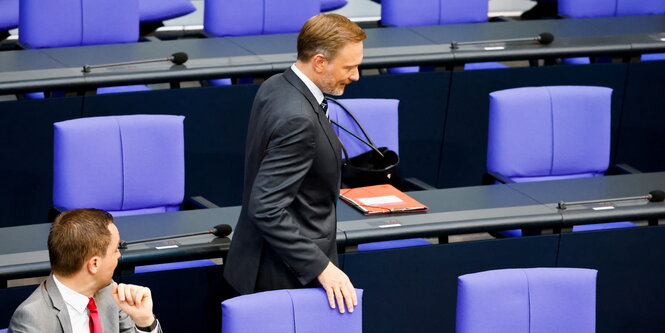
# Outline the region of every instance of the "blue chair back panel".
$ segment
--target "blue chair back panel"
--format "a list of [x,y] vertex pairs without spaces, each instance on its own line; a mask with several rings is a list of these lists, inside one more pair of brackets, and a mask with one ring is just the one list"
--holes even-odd
[[138,41],[138,0],[84,0],[80,1],[54,0],[45,1],[39,0],[20,0],[20,16],[19,27],[21,32],[19,36],[21,43],[28,47],[35,48],[61,47],[100,44],[134,42]]
[[253,332],[274,333],[308,332],[335,333],[339,332],[360,333],[362,329],[362,290],[357,289],[358,299],[358,304],[353,313],[340,314],[337,309],[331,309],[328,304],[325,290],[316,289],[278,290],[240,296],[222,302],[222,332],[227,333]]
[[0,31],[9,30],[13,29],[17,27],[19,22],[19,0],[0,0]]
[[206,0],[205,4],[204,19],[204,28],[205,32],[215,36],[239,36],[298,32],[304,23],[311,17],[320,13],[320,0]]
[[157,22],[186,15],[197,10],[190,0],[139,0],[139,15],[141,23]]
[[588,175],[602,174],[609,167],[610,137],[611,89],[602,87],[566,86],[549,86],[508,89],[491,93],[488,138],[488,152],[487,167],[489,171],[497,172],[511,178],[566,176],[573,178]]
[[382,24],[392,26],[413,26],[468,23],[485,22],[488,18],[488,2],[481,0],[422,0],[415,3],[409,0],[383,0],[381,4],[381,20]]
[[[393,99],[340,99],[339,101],[351,111],[362,125],[374,142],[377,147],[387,147],[399,154],[399,132],[398,127],[399,119],[398,114],[399,100]],[[334,130],[342,142],[350,157],[356,156],[372,149],[337,126],[333,125]],[[350,117],[336,104],[336,103],[329,101],[329,117],[354,133],[364,139],[364,137],[360,129]]]
[[558,0],[558,14],[565,17],[576,18],[605,17],[615,16],[616,10],[616,0]]
[[321,11],[328,11],[337,9],[342,7],[346,5],[348,2],[347,0],[321,0]]
[[571,268],[531,268],[529,269],[505,269],[488,271],[460,276],[458,280],[456,331],[460,333],[495,332],[525,333],[532,332],[576,332],[580,333],[595,332],[596,270]]
[[641,15],[659,15],[665,13],[665,1],[661,0],[558,0],[558,7],[559,14],[566,17],[577,18],[603,17]]
[[616,11],[616,16],[623,16],[646,15],[658,15],[665,14],[665,1],[661,0],[617,0]]
[[53,198],[55,206],[70,209],[89,207],[104,209],[112,212],[138,210],[145,213],[171,211],[182,202],[184,195],[184,159],[183,116],[146,115],[99,117],[69,120],[54,124],[54,179]]

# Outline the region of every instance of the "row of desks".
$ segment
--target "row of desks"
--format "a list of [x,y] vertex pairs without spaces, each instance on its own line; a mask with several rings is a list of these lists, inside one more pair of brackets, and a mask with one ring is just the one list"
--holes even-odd
[[[366,242],[416,237],[444,237],[450,235],[520,228],[534,230],[564,228],[582,224],[629,220],[655,220],[665,217],[665,203],[642,200],[616,202],[613,209],[594,210],[595,205],[583,205],[560,210],[556,206],[559,201],[573,201],[616,198],[644,195],[653,190],[665,188],[665,172],[649,173],[545,182],[481,186],[413,192],[408,193],[431,209],[427,213],[395,214],[367,217],[342,202],[337,205],[338,219],[337,242],[341,252]],[[123,240],[128,241],[203,231],[223,222],[234,227],[241,207],[221,208],[124,217],[118,217],[115,222]],[[50,271],[46,244],[50,223],[0,228],[0,280],[4,280],[45,275]],[[137,265],[194,259],[220,257],[225,254],[230,243],[230,238],[215,238],[209,235],[173,239],[178,247],[159,250],[154,247],[165,243],[135,244],[124,250],[119,265],[121,270]]]
[[[270,74],[283,71],[295,61],[296,33],[254,36],[192,39],[165,41],[0,52],[0,94],[42,90],[89,90],[100,86],[181,81]],[[473,24],[367,29],[363,68],[377,68],[406,65],[457,65],[469,62],[546,59],[564,57],[604,55],[626,57],[642,53],[665,52],[665,15],[646,16],[528,21],[516,21]],[[82,66],[161,58],[180,51],[188,53],[190,59],[185,65],[173,65],[168,62],[95,69],[89,73],[82,73]],[[452,51],[449,44],[453,41],[461,42],[536,37],[542,32],[551,32],[555,37],[554,43],[543,45],[534,42],[519,42],[466,45]]]

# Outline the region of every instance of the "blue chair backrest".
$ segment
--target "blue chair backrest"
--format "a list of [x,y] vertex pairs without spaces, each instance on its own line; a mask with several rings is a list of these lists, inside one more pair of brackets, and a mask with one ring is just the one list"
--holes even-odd
[[603,87],[579,86],[547,86],[509,89],[490,93],[490,100],[487,164],[487,171],[499,173],[517,182],[600,176],[609,168],[611,101],[612,89]]
[[619,16],[644,15],[656,15],[665,14],[665,1],[661,0],[558,0],[558,9],[559,15],[572,18],[606,17]]
[[358,304],[353,313],[340,314],[337,309],[331,309],[328,303],[326,293],[322,288],[311,289],[277,290],[240,296],[222,302],[222,333],[240,333],[251,332],[274,333],[314,332],[325,333],[358,333],[362,332],[362,290],[356,289],[358,297]]
[[18,26],[19,18],[19,0],[0,0],[0,31],[10,30],[15,28]]
[[340,8],[346,5],[349,2],[346,0],[321,0],[321,11],[328,11]]
[[531,268],[529,269],[503,269],[463,275],[458,278],[458,286],[456,328],[456,333],[475,333],[486,332],[505,333],[557,332],[595,333],[596,283],[597,270],[574,268]]
[[139,0],[139,14],[141,23],[157,22],[182,16],[193,12],[197,9],[190,0]]
[[138,0],[83,0],[79,1],[61,0],[20,0],[19,40],[25,47],[36,48],[59,47],[132,42],[137,42],[139,35],[139,21]]
[[[398,125],[399,121],[398,114],[399,100],[393,99],[340,99],[339,102],[343,104],[348,110],[352,112],[372,139],[377,147],[387,147],[399,154],[399,146]],[[365,139],[360,129],[347,113],[342,110],[336,103],[330,101],[328,110],[330,119],[335,121],[359,136]],[[350,157],[358,155],[371,149],[371,148],[343,130],[334,125],[332,127],[342,142]]]
[[486,22],[488,18],[488,0],[420,0],[416,2],[412,0],[383,0],[381,4],[381,22],[383,25],[396,26],[410,26],[431,25],[452,24]]
[[233,36],[256,35],[298,32],[306,21],[311,17],[320,13],[321,0],[206,0],[204,14],[204,29],[206,33],[216,36]]
[[153,115],[133,115],[84,118],[54,123],[54,171],[53,198],[54,206],[67,209],[86,208],[95,208],[107,210],[115,216],[165,212],[177,210],[184,197],[184,159],[183,116]]

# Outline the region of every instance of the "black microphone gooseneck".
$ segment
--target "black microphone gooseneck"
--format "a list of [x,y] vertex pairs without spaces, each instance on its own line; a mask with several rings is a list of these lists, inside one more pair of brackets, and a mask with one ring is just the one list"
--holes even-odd
[[619,198],[605,199],[593,200],[583,201],[567,202],[559,201],[557,208],[563,210],[570,206],[578,205],[613,202],[618,201],[641,200],[647,200],[650,202],[661,202],[665,200],[665,192],[661,190],[654,190],[649,192],[649,194],[641,196],[636,196]]
[[177,52],[166,58],[153,59],[136,61],[125,62],[106,64],[90,66],[92,65],[84,65],[82,71],[85,73],[89,73],[92,69],[99,68],[119,66],[130,65],[134,65],[139,64],[156,62],[169,61],[177,65],[185,63],[188,59],[187,53],[183,52]]
[[457,42],[455,41],[451,42],[450,47],[452,49],[458,49],[460,45],[486,44],[497,43],[517,42],[524,41],[535,41],[541,44],[546,45],[551,43],[554,39],[554,35],[548,32],[544,32],[535,37],[519,38],[503,39],[491,40],[475,41],[463,42]]
[[229,235],[232,231],[232,227],[227,224],[221,224],[213,227],[213,229],[201,232],[174,235],[158,237],[138,240],[126,242],[122,241],[119,247],[122,249],[126,249],[128,245],[150,242],[169,239],[186,237],[202,235],[208,234],[212,234],[218,237],[225,237]]
[[332,101],[343,109],[354,121],[359,127],[363,134],[367,137],[368,141],[364,140],[359,136],[337,122],[331,119],[329,119],[331,123],[337,126],[360,141],[364,144],[368,146],[382,157],[385,155],[377,148],[369,137],[364,129],[360,123],[354,115],[341,103],[335,99],[328,97],[328,100]]

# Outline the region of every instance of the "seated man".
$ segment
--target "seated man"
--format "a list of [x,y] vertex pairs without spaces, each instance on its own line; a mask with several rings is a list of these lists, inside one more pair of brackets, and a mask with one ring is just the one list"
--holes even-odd
[[161,332],[160,326],[152,312],[153,305],[150,289],[134,285],[117,284],[111,280],[120,256],[118,248],[120,237],[111,215],[105,211],[94,209],[78,209],[61,213],[53,224],[48,239],[48,247],[52,273],[18,308],[13,315],[9,327],[9,332],[60,333]]

